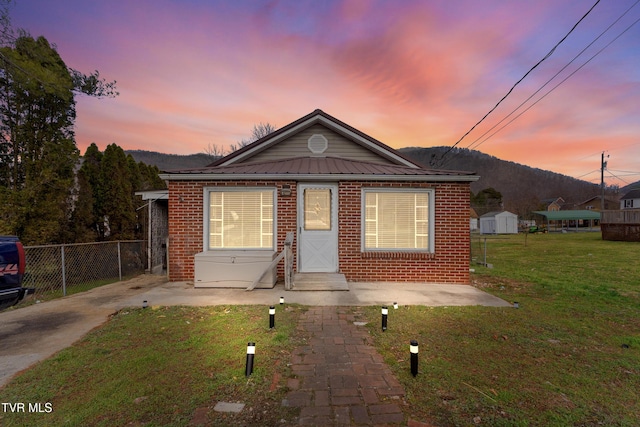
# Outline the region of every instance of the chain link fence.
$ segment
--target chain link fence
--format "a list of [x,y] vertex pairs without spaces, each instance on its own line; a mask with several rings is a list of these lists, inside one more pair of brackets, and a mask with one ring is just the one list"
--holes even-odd
[[146,264],[146,246],[143,240],[135,241],[121,241],[78,244],[35,246],[25,246],[26,266],[23,287],[35,288],[35,299],[42,301],[88,290],[103,285],[145,273]]

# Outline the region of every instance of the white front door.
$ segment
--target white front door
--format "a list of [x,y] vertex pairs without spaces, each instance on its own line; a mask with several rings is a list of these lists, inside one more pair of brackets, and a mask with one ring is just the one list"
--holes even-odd
[[298,184],[298,272],[338,272],[338,233],[337,214],[338,204],[337,185],[331,184]]

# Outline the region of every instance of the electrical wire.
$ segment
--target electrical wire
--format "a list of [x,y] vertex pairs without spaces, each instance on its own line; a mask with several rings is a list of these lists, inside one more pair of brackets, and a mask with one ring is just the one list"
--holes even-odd
[[516,112],[536,95],[552,81],[565,70],[581,56],[616,24],[625,16],[630,12],[632,8],[636,6],[640,1],[638,0],[623,13],[612,23],[565,65],[558,71],[539,88],[507,115],[497,123],[477,138],[465,148],[469,149],[473,149],[482,144],[485,140],[479,143],[480,140]]
[[[640,175],[640,172],[628,171],[624,171],[610,170],[611,172],[615,172],[621,174],[625,174],[621,176],[635,176]],[[608,168],[607,170],[609,170]]]
[[628,185],[630,185],[630,183],[616,175],[611,172],[610,170],[606,169],[605,169],[609,174],[610,175],[615,178],[619,180]]
[[492,108],[458,140],[441,156],[440,163],[448,153],[454,148],[481,123],[511,94],[517,85],[518,85],[532,72],[543,62],[551,56],[555,51],[587,16],[588,16],[595,7],[599,4],[600,0],[597,0],[593,6],[588,10],[559,42],[540,60],[523,75],[509,90],[498,102],[493,108]]
[[519,114],[509,121],[503,126],[475,146],[477,147],[488,140],[517,119],[542,100],[561,85],[585,66],[590,62],[603,51],[640,21],[640,18],[635,21],[617,36],[602,48],[599,50],[580,66],[548,91],[542,96],[532,104]]

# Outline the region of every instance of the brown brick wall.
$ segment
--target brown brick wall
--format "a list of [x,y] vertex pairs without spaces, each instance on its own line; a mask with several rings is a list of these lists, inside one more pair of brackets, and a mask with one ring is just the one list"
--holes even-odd
[[[469,197],[470,187],[468,183],[352,182],[339,182],[339,213],[339,269],[351,281],[411,281],[437,283],[469,283]],[[394,187],[401,188],[416,187],[435,189],[435,254],[361,252],[361,192],[363,187]],[[277,188],[277,250],[281,251],[287,231],[297,231],[297,186],[295,181],[232,182],[226,181],[169,181],[169,280],[174,281],[191,281],[194,276],[193,256],[203,250],[203,188],[213,186],[242,186],[257,187],[264,186]],[[292,196],[280,196],[282,185],[290,185]],[[278,276],[283,277],[282,262],[278,269]],[[293,251],[297,254],[295,241]]]

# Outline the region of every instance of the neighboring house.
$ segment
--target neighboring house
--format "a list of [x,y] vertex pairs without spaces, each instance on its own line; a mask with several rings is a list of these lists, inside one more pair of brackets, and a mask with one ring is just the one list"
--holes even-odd
[[[594,196],[587,200],[580,203],[576,205],[576,210],[593,210],[602,211],[601,207],[602,197],[600,196]],[[618,202],[610,199],[605,198],[604,209],[605,210],[617,209],[618,205]]]
[[563,205],[567,202],[561,197],[556,197],[558,198],[546,199],[541,202],[544,204],[546,210],[549,211],[557,211],[561,210]]
[[620,209],[635,209],[640,208],[640,189],[633,189],[625,194],[620,200]]
[[[203,168],[169,171],[160,175],[169,183],[169,281],[191,281],[199,274],[195,286],[216,286],[216,263],[231,262],[242,265],[246,272],[258,264],[266,265],[281,251],[287,232],[294,232],[294,270],[300,273],[343,273],[349,281],[417,282],[469,284],[469,236],[470,184],[480,177],[470,172],[443,171],[425,168],[384,144],[320,110],[315,111]],[[283,277],[283,267],[278,266],[277,277]]]
[[518,234],[518,217],[516,214],[506,211],[495,211],[482,215],[480,218],[480,234]]

